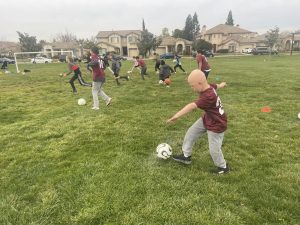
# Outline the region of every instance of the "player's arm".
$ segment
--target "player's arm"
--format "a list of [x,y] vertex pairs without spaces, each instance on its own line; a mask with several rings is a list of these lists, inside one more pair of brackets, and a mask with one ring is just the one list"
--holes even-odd
[[197,109],[197,106],[195,102],[190,103],[188,104],[179,111],[169,119],[168,118],[167,123],[175,122],[177,119],[183,116],[196,109]]
[[87,70],[91,72],[92,72],[92,67],[98,64],[98,61],[92,60],[87,64]]
[[219,84],[215,84],[217,85],[217,89],[222,88],[228,85],[227,84],[226,82],[222,82]]

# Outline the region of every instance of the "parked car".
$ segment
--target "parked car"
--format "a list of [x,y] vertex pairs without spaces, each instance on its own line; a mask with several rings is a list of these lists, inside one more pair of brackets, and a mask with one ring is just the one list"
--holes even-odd
[[271,53],[272,55],[276,54],[277,56],[278,52],[277,50],[272,50],[268,47],[257,47],[253,49],[252,54],[255,55],[267,55]]
[[242,53],[251,54],[252,52],[252,48],[244,48],[243,50],[242,48]]
[[173,59],[174,58],[174,54],[172,53],[165,53],[161,55],[160,54],[160,59]]
[[44,57],[39,56],[34,58],[33,59],[32,57],[31,62],[35,64],[38,63],[52,63],[52,59],[51,59]]
[[6,61],[8,64],[15,64],[15,60],[4,57],[5,58],[0,58],[0,63],[2,63]]

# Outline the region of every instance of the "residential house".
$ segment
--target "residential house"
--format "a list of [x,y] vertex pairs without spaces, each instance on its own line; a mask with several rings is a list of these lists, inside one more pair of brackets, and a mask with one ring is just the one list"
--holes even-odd
[[102,53],[113,51],[120,55],[125,56],[131,57],[139,55],[138,47],[137,45],[138,41],[141,37],[141,31],[139,30],[120,30],[118,31],[99,31],[96,37],[97,40],[99,44],[98,45],[101,49]]
[[10,57],[14,57],[13,56],[15,52],[20,52],[21,50],[20,44],[15,42],[0,41],[0,56]]
[[[42,53],[43,51],[45,55],[53,57],[62,54],[64,54],[63,51],[73,51],[74,56],[81,58],[83,58],[84,54],[84,50],[81,45],[76,42],[55,42],[51,43],[47,43],[43,45]],[[59,53],[60,52],[62,53]]]
[[180,38],[175,38],[170,36],[168,37],[163,37],[162,40],[161,44],[156,48],[156,53],[161,54],[169,52],[172,52],[177,53],[183,55],[191,55],[192,46],[192,42],[188,40]]
[[203,26],[201,31],[200,38],[213,44],[213,51],[216,52],[222,49],[228,49],[229,52],[242,52],[242,49],[247,48],[252,48],[265,45],[263,37],[258,36],[257,32],[253,32],[239,27],[239,25],[234,26],[222,24],[220,24],[206,31],[206,26]]

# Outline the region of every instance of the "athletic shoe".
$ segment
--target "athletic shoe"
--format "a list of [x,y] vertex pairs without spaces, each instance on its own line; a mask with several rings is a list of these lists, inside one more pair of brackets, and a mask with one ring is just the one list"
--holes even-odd
[[184,164],[191,164],[192,160],[191,162],[191,156],[187,157],[184,156],[184,154],[180,154],[182,155],[177,155],[173,156],[173,159],[178,162],[180,162]]
[[218,167],[217,170],[217,172],[215,172],[219,175],[221,175],[229,172],[230,171],[229,164],[228,165],[227,163],[225,168]]
[[106,106],[109,106],[111,103],[112,98],[108,98],[110,99],[106,102]]
[[99,107],[93,107],[90,109],[95,110],[99,110]]

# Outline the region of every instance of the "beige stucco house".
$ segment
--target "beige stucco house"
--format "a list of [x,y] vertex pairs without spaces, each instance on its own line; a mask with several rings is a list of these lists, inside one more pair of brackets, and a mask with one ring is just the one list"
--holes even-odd
[[156,52],[156,53],[161,54],[169,52],[177,53],[181,55],[183,54],[188,55],[192,54],[191,53],[192,47],[192,42],[188,40],[180,38],[175,38],[170,36],[168,37],[163,37],[160,46],[157,47]]
[[252,48],[265,45],[264,42],[264,37],[258,36],[257,32],[253,32],[239,27],[239,25],[234,26],[222,24],[220,24],[208,30],[204,25],[201,31],[200,38],[213,44],[213,51],[216,52],[222,49],[227,49],[231,52],[242,52],[242,49],[247,48]]
[[137,45],[138,39],[140,39],[141,35],[141,31],[139,30],[121,30],[117,31],[99,31],[96,37],[97,41],[98,41],[98,45],[101,49],[102,53],[113,51],[117,52],[116,53],[121,55],[130,57],[140,55],[137,53],[139,53]]
[[20,44],[19,43],[3,41],[0,41],[0,55],[3,56],[9,57],[13,57],[13,53],[16,52],[20,52],[21,50]]
[[61,52],[61,54],[64,54],[63,51],[73,51],[74,56],[78,57],[83,58],[84,53],[84,49],[76,42],[54,42],[50,43],[47,43],[43,45],[43,47],[42,51],[43,51],[45,55],[53,57],[59,55],[60,53],[58,52]]

